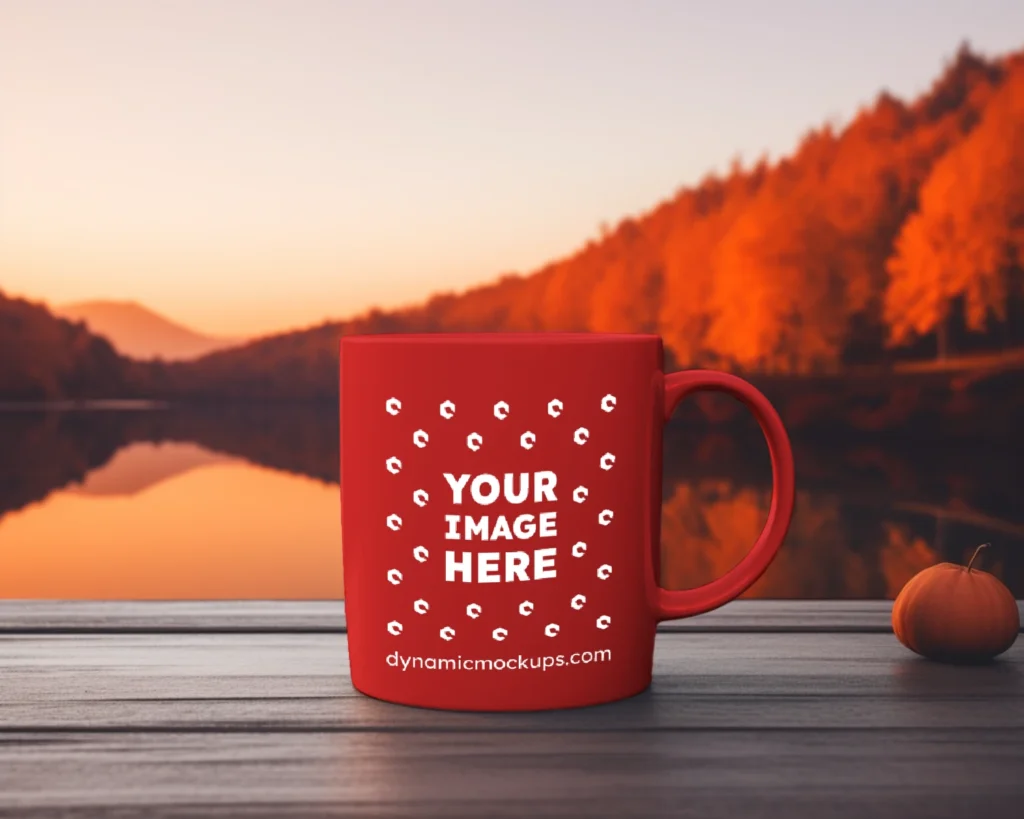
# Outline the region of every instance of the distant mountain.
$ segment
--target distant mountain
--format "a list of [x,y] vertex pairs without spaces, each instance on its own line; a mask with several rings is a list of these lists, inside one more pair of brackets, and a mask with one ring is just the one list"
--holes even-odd
[[292,401],[336,398],[338,341],[345,334],[464,331],[567,331],[654,332],[664,336],[668,366],[706,366],[746,373],[802,375],[843,372],[848,366],[1024,345],[1024,132],[1024,51],[994,60],[980,57],[964,46],[926,93],[908,103],[884,92],[839,132],[829,125],[807,134],[792,155],[772,164],[765,160],[701,182],[529,275],[509,275],[459,294],[440,293],[421,306],[395,311],[374,310],[356,318],[258,340],[183,364],[169,364],[155,378],[176,394],[195,398]]
[[193,359],[217,350],[237,345],[242,339],[210,336],[202,334],[173,321],[137,303],[128,301],[90,301],[53,308],[57,315],[76,321],[83,321],[93,333],[107,337],[120,352],[132,358],[145,360],[159,358],[168,361]]
[[45,401],[75,398],[111,398],[134,397],[132,383],[144,381],[139,367],[119,354],[107,340],[88,331],[83,325],[55,317],[44,305],[7,297],[0,291],[0,401]]

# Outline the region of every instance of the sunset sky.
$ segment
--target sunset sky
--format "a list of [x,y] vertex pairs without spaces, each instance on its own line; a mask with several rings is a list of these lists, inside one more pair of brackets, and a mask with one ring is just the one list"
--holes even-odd
[[134,299],[205,332],[234,334],[266,332],[351,315],[371,305],[392,306],[536,266],[571,252],[608,223],[646,209],[738,156],[788,153],[804,131],[828,119],[843,122],[885,87],[904,98],[924,91],[963,39],[989,55],[1024,46],[1024,4],[1018,0],[921,3],[917,0],[653,2],[642,0],[295,2],[184,0],[180,2],[60,2],[0,0],[0,290],[58,303],[97,298]]

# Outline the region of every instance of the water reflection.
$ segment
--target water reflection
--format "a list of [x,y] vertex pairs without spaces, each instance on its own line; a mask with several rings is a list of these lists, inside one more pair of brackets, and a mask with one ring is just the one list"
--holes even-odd
[[[93,598],[339,598],[343,592],[338,492],[337,422],[334,410],[310,407],[261,409],[235,407],[194,411],[18,413],[0,417],[0,597]],[[987,567],[1004,577],[1017,597],[1024,596],[1024,523],[1013,478],[1016,460],[1011,448],[913,446],[904,441],[794,441],[799,468],[795,521],[781,555],[747,596],[790,598],[891,598],[912,574],[938,560],[963,560],[977,542],[994,540]],[[754,424],[742,421],[728,430],[699,428],[683,418],[667,429],[661,566],[663,586],[683,589],[706,582],[739,562],[763,526],[769,503],[770,467]]]
[[5,515],[0,522],[0,597],[122,599],[339,598],[343,591],[337,488],[323,481],[258,466],[187,443],[134,443],[119,451],[108,464],[89,474],[82,484],[53,492],[43,501]]
[[[914,532],[912,522],[901,523],[875,515],[857,527],[844,525],[844,510],[840,498],[802,490],[797,492],[796,513],[785,546],[764,576],[749,591],[746,597],[822,599],[847,598],[893,598],[912,575],[944,558],[922,535]],[[687,588],[707,582],[727,571],[742,558],[763,527],[771,497],[766,490],[737,489],[726,481],[714,480],[677,484],[663,509],[662,580],[668,588]]]
[[130,496],[138,494],[160,483],[177,477],[196,469],[217,464],[237,463],[237,459],[211,451],[193,443],[168,442],[160,443],[143,442],[131,444],[117,451],[107,464],[87,474],[81,483],[74,485],[67,491],[83,495],[112,496]]

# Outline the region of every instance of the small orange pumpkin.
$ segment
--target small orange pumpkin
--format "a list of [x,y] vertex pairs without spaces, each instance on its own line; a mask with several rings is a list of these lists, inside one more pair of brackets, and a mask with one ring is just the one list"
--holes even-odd
[[892,609],[892,624],[895,635],[904,646],[923,656],[940,661],[964,663],[987,661],[1008,650],[1015,641],[1020,629],[1020,616],[1016,601],[1007,587],[994,575],[972,567],[981,551],[990,545],[986,543],[977,548],[966,567],[946,562],[925,569],[910,579],[897,596]]

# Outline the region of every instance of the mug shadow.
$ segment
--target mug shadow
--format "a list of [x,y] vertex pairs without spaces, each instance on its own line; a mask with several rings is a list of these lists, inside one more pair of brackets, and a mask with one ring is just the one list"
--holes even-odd
[[617,701],[558,709],[523,711],[487,711],[436,709],[393,702],[375,698],[352,688],[349,720],[357,724],[385,727],[391,731],[419,730],[423,729],[476,732],[586,732],[649,731],[659,727],[658,710],[650,685],[641,692]]

